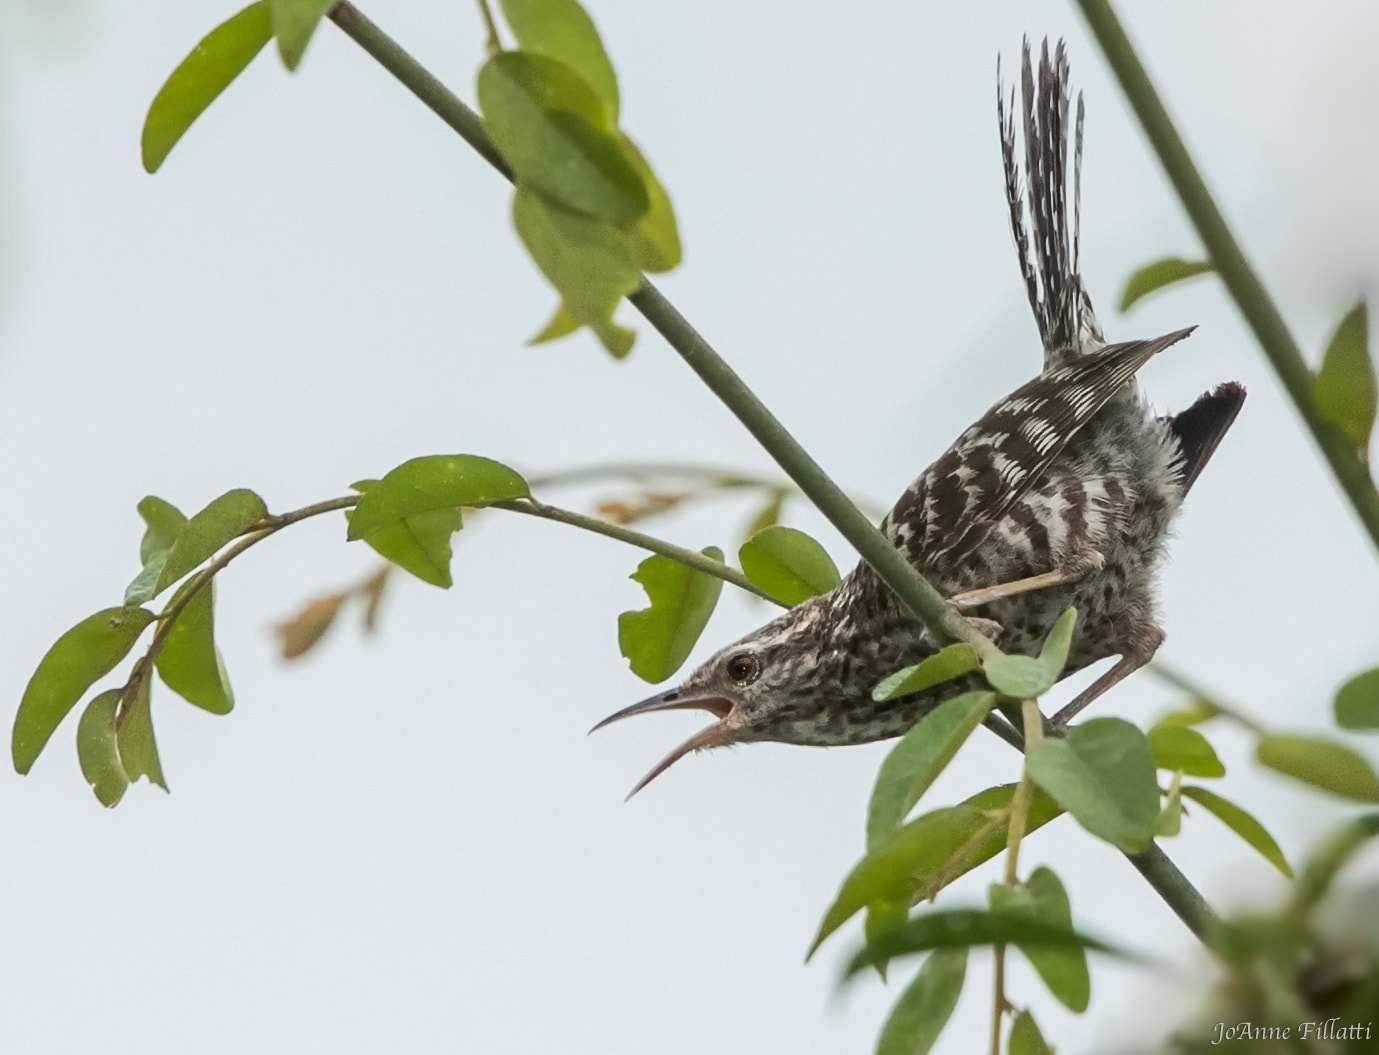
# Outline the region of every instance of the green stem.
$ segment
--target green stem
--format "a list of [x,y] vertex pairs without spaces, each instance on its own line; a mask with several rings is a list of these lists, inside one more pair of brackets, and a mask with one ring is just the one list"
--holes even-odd
[[1375,546],[1379,549],[1379,492],[1355,449],[1320,417],[1312,397],[1312,375],[1282,316],[1241,249],[1206,186],[1196,166],[1108,0],[1076,0],[1196,230],[1214,266],[1332,470]]
[[650,551],[714,577],[776,604],[782,603],[756,586],[740,572],[719,561],[700,553],[607,521],[540,503],[532,499],[493,503],[494,508],[530,515],[576,527]]
[[[645,282],[628,298],[740,420],[911,610],[941,637],[969,642],[984,658],[998,653],[994,645],[951,608],[841,491],[709,345],[653,286]],[[330,13],[337,25],[378,61],[510,181],[513,175],[489,140],[477,115],[351,4],[343,0]],[[1200,895],[1157,847],[1130,859],[1193,932],[1205,940],[1212,912]]]
[[1207,946],[1213,949],[1218,918],[1202,896],[1157,844],[1152,844],[1149,849],[1138,854],[1126,854],[1129,860],[1193,934]]

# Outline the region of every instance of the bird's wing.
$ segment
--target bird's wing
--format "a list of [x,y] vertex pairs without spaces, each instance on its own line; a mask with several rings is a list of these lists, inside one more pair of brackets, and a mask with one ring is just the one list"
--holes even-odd
[[920,567],[947,566],[975,547],[996,522],[1038,483],[1067,444],[1154,355],[1191,334],[1190,327],[1154,339],[1112,344],[1043,373],[992,407],[914,482],[883,521],[882,530]]

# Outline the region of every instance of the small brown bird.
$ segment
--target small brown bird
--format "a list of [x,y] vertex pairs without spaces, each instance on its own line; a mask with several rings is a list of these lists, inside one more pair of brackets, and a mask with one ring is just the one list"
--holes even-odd
[[[1175,417],[1155,417],[1133,378],[1148,359],[1192,333],[1186,328],[1158,338],[1107,345],[1079,273],[1080,182],[1083,106],[1077,99],[1071,231],[1067,216],[1068,62],[1061,41],[1051,61],[1046,40],[1035,79],[1028,42],[1024,43],[1022,90],[1028,202],[1035,253],[1031,263],[1013,129],[998,76],[998,112],[1008,205],[1021,269],[1044,346],[1044,372],[992,407],[906,490],[880,528],[937,589],[965,611],[977,614],[1002,651],[1033,653],[1063,610],[1076,606],[1079,616],[1065,673],[1114,655],[1121,659],[1054,718],[1058,726],[1153,657],[1164,637],[1155,614],[1156,577],[1170,525],[1183,500],[1239,411],[1245,392],[1237,383],[1222,384]],[[834,590],[804,602],[706,660],[677,687],[625,708],[594,728],[637,714],[688,708],[710,711],[719,720],[681,744],[638,783],[632,795],[689,752],[735,743],[765,740],[819,746],[858,744],[901,735],[938,703],[980,683],[975,675],[883,703],[872,699],[872,688],[887,675],[934,654],[943,645],[901,603],[866,564],[860,564]]]

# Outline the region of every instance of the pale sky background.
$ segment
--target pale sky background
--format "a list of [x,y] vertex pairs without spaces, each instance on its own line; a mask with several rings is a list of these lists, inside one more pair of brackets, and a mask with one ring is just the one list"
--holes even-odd
[[[820,915],[862,849],[864,805],[886,745],[826,751],[767,745],[692,757],[625,806],[630,785],[703,716],[650,717],[586,738],[591,723],[648,692],[618,656],[616,614],[642,605],[635,551],[551,524],[495,515],[461,539],[450,593],[398,579],[376,638],[362,640],[352,619],[300,666],[278,660],[269,627],[312,595],[355,580],[375,565],[334,516],[282,534],[222,576],[217,623],[238,706],[215,719],[160,691],[153,706],[171,797],[142,784],[105,812],[79,776],[69,719],[28,778],[0,776],[0,1050],[29,1053],[344,1052],[838,1053],[868,1051],[898,987],[866,979],[836,999],[838,966],[861,937],[855,924],[802,964]],[[64,628],[118,599],[137,567],[139,497],[155,492],[191,512],[230,486],[253,486],[279,512],[331,496],[416,454],[478,452],[533,472],[622,457],[692,460],[770,471],[768,459],[645,324],[632,359],[616,365],[586,337],[526,349],[555,302],[509,229],[507,184],[334,27],[325,25],[295,77],[266,52],[189,134],[155,178],[138,164],[140,121],[162,79],[235,0],[0,0],[0,450],[0,486],[9,497],[0,560],[0,693],[7,721],[37,660]],[[1046,2],[807,5],[594,0],[591,7],[621,75],[625,126],[651,157],[678,206],[687,260],[662,286],[839,481],[885,505],[985,407],[1034,373],[1040,355],[1006,231],[994,111],[995,56],[1017,57],[1021,36],[1065,35],[1087,106],[1083,262],[1112,340],[1201,326],[1142,375],[1156,406],[1174,410],[1224,378],[1249,387],[1247,408],[1191,497],[1162,587],[1168,658],[1279,728],[1325,729],[1340,678],[1379,661],[1374,557],[1214,279],[1160,296],[1122,319],[1112,305],[1129,271],[1163,254],[1197,255],[1197,242],[1071,4]],[[1225,209],[1310,355],[1378,270],[1379,10],[1367,2],[1123,4],[1129,29]],[[1022,864],[1057,867],[1084,928],[1169,955],[1182,978],[1096,963],[1092,1012],[1079,1018],[1054,1005],[1024,968],[1009,984],[1064,1052],[1128,1051],[1159,1036],[1198,989],[1193,939],[1121,857],[1064,819],[1029,842]],[[371,0],[364,9],[467,99],[482,56],[482,30],[473,5]],[[1222,729],[1223,794],[1252,806],[1294,857],[1338,809],[1320,796],[1257,772],[1244,737]],[[1204,815],[1165,847],[1215,904],[1266,903],[1281,889],[1269,866]],[[978,735],[925,802],[946,803],[1018,773],[1009,749]],[[751,509],[726,499],[649,527],[686,545],[733,544]],[[973,1051],[989,1014],[990,960],[978,955],[944,1052]],[[728,592],[696,656],[746,632],[767,613]],[[1143,673],[1098,706],[1142,721],[1172,698]],[[838,537],[798,507],[792,523],[818,532],[842,566],[854,559]],[[980,899],[990,868],[957,885],[950,905]],[[584,508],[607,489],[547,497]]]

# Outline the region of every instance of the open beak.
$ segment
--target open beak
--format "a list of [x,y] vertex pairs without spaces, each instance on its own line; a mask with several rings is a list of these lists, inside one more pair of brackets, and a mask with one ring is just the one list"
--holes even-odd
[[695,751],[726,745],[735,739],[735,730],[728,726],[726,721],[732,709],[732,703],[720,697],[691,697],[682,695],[679,689],[673,689],[658,694],[616,712],[598,723],[591,729],[591,733],[613,723],[632,716],[663,711],[686,709],[702,709],[714,714],[719,721],[695,734],[674,749],[640,780],[627,796],[628,800],[682,757]]

